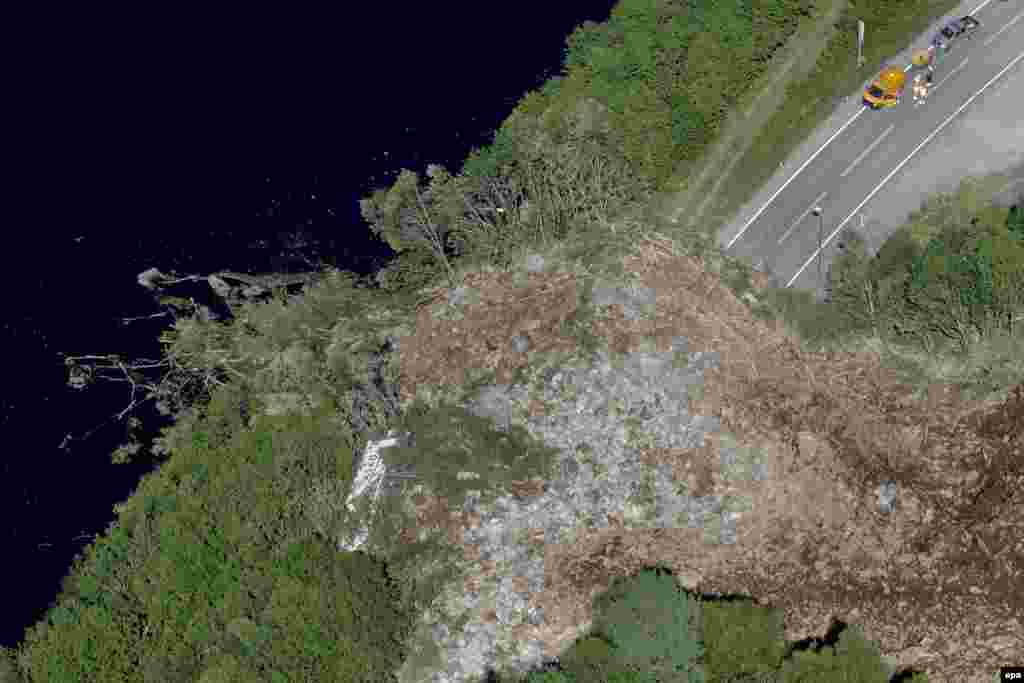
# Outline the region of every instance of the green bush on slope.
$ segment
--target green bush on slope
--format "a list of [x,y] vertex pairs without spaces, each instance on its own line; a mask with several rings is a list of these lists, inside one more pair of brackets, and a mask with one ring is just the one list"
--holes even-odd
[[774,312],[796,326],[805,340],[837,342],[864,334],[930,353],[944,349],[962,352],[985,340],[1020,330],[1019,320],[1024,308],[1024,242],[1011,231],[1010,211],[990,206],[980,190],[985,180],[967,179],[955,193],[931,198],[887,239],[873,258],[868,255],[862,238],[853,232],[843,236],[844,248],[829,268],[828,303],[818,303],[805,293],[772,290],[765,295]]
[[1024,206],[1018,205],[1013,205],[1008,212],[1007,221],[1007,228],[1010,234],[1017,239],[1024,239]]
[[15,663],[16,651],[0,645],[0,683],[22,683],[23,679],[18,672]]
[[388,462],[394,465],[406,465],[415,468],[418,481],[431,491],[448,499],[448,504],[454,508],[460,508],[467,492],[474,489],[484,489],[488,495],[494,495],[508,482],[548,476],[558,449],[546,446],[529,435],[524,427],[512,424],[506,432],[496,431],[491,417],[476,416],[464,407],[444,403],[434,406],[418,398],[407,409],[395,425],[396,432],[415,434],[413,443],[396,445],[388,450]]
[[616,658],[613,646],[603,638],[591,636],[577,641],[571,648],[560,657],[559,661],[562,673],[569,679],[579,681],[592,681],[605,680],[613,673],[621,670],[622,665]]
[[827,646],[811,651],[796,651],[782,666],[781,683],[819,683],[823,681],[835,681],[839,683],[884,683],[889,681],[892,672],[882,660],[877,649],[864,639],[858,627],[854,626],[843,630],[835,646]]
[[706,679],[699,663],[705,652],[699,631],[700,611],[698,603],[680,590],[671,576],[655,569],[645,571],[627,580],[617,580],[606,592],[595,598],[593,633],[601,634],[612,644],[617,657],[623,664],[623,669],[651,675],[658,681],[686,681],[690,683],[701,683]]
[[[716,134],[730,105],[763,71],[769,58],[796,29],[798,18],[808,12],[809,2],[778,0],[729,3],[700,2],[684,3],[627,0],[617,5],[607,23],[584,22],[567,40],[565,67],[567,81],[579,80],[586,84],[583,91],[607,104],[615,115],[615,123],[624,133],[627,152],[637,171],[661,183],[673,173],[677,161],[696,158]],[[562,103],[549,96],[558,110],[570,91],[562,81],[557,93]],[[528,112],[542,109],[537,97],[523,101]]]
[[[496,679],[505,683],[656,683],[703,681],[710,683],[821,683],[828,680],[849,683],[887,683],[894,677],[905,681],[911,672],[893,672],[883,660],[877,647],[865,640],[859,627],[838,625],[836,643],[801,649],[783,639],[782,614],[776,609],[757,606],[750,600],[692,597],[676,584],[670,573],[658,567],[646,567],[633,576],[617,578],[608,589],[594,599],[593,625],[560,656],[556,670],[535,670],[519,674],[499,674]],[[926,683],[927,675],[918,672],[908,680]]]
[[747,601],[707,601],[702,603],[702,613],[701,628],[706,650],[704,667],[710,681],[729,680],[728,676],[747,676],[775,670],[780,666],[785,654],[782,615],[779,610],[761,607]]

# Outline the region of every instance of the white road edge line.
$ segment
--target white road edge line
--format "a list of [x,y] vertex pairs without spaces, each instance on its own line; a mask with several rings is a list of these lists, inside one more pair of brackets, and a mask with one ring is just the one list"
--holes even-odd
[[780,188],[778,188],[759,210],[751,217],[740,231],[730,241],[726,248],[731,248],[736,241],[742,236],[749,227],[771,203],[799,174],[808,165],[842,132],[868,108],[864,106],[829,138],[826,142],[805,161]]
[[845,178],[878,144],[880,144],[885,137],[894,130],[895,124],[891,124],[882,134],[856,157],[851,163],[840,175],[841,178]]
[[1024,16],[1024,12],[1019,12],[1014,18],[998,31],[983,42],[983,47],[986,47],[997,38],[1003,32],[1011,27]]
[[1023,51],[993,77],[946,119],[928,136],[875,187],[868,195],[839,225],[822,244],[820,248],[815,250],[811,256],[789,281],[786,285],[787,289],[817,257],[819,253],[863,207],[909,160],[979,96],[1005,73],[1024,57]]
[[931,88],[931,93],[938,89],[946,80],[952,76],[961,69],[968,63],[969,58],[965,58],[962,62]]
[[[786,181],[744,225],[741,229],[729,242],[725,248],[730,249],[767,207],[818,154],[826,147],[847,127],[869,107],[865,104],[859,111],[838,130],[794,172],[792,176]],[[985,0],[980,4],[969,13],[972,17],[993,0]],[[908,72],[913,66],[912,62],[906,66],[904,71]]]
[[823,192],[809,205],[805,211],[801,213],[799,217],[795,219],[783,235],[778,241],[779,246],[786,239],[797,225],[802,222],[813,209],[827,194],[827,192]]

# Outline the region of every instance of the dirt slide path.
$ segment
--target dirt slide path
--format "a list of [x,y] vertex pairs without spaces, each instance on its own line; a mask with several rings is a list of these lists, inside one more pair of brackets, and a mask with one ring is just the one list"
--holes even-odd
[[753,142],[783,101],[789,84],[804,78],[812,69],[835,32],[835,27],[848,0],[831,0],[816,18],[807,21],[775,55],[756,89],[760,91],[751,101],[742,103],[739,109],[731,114],[718,141],[714,143],[702,162],[700,170],[683,192],[669,200],[666,206],[667,216],[675,223],[684,212],[689,216],[688,225],[695,225],[731,174],[736,164]]

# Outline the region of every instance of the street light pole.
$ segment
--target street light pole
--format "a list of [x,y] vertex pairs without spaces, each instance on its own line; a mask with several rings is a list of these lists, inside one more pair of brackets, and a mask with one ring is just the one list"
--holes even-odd
[[864,62],[863,53],[863,47],[865,28],[864,22],[862,20],[858,20],[858,43],[857,66],[858,69],[863,66]]
[[814,215],[818,217],[819,221],[818,250],[818,267],[819,285],[823,286],[822,277],[822,253],[823,231],[823,225],[822,208],[819,206],[815,206],[813,210]]

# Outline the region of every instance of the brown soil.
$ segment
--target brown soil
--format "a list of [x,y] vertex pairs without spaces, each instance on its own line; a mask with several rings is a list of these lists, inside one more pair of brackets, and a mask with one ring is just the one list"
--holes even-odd
[[[727,481],[717,467],[716,439],[691,452],[646,452],[645,460],[667,462],[706,493],[745,495],[754,500],[753,509],[740,517],[735,545],[708,544],[699,529],[582,529],[574,545],[545,547],[546,588],[530,600],[545,610],[545,624],[519,627],[523,638],[541,638],[548,655],[557,655],[589,624],[591,599],[613,581],[651,562],[667,563],[688,589],[747,594],[784,610],[787,640],[822,637],[833,619],[859,624],[897,666],[923,669],[934,683],[988,682],[998,662],[1010,662],[1024,652],[1024,405],[1024,384],[1002,402],[970,403],[950,386],[933,385],[922,402],[883,368],[877,355],[808,353],[779,325],[758,321],[719,279],[693,258],[677,253],[669,239],[654,235],[641,243],[639,255],[624,259],[625,268],[659,293],[654,319],[630,321],[619,313],[596,321],[593,329],[620,350],[635,349],[646,339],[665,351],[672,336],[686,336],[692,350],[720,353],[721,368],[707,371],[703,395],[691,405],[692,412],[719,417],[724,431],[762,452],[771,472],[765,481]],[[469,367],[495,368],[505,375],[536,351],[567,348],[576,341],[559,335],[559,324],[574,308],[575,275],[560,273],[531,275],[525,288],[516,287],[510,274],[476,273],[465,282],[482,295],[458,321],[435,320],[425,308],[400,353],[403,400],[410,400],[417,386],[461,384]],[[423,521],[448,526],[454,540],[475,521],[420,498]],[[884,479],[898,483],[899,498],[896,510],[886,515],[878,510],[876,488]],[[531,354],[511,354],[506,341],[516,332],[530,337]],[[536,495],[542,489],[534,482],[519,489],[519,495]]]

